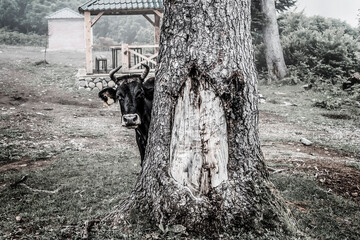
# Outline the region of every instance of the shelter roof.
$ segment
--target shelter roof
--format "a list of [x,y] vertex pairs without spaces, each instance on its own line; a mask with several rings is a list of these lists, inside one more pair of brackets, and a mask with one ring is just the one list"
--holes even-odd
[[47,19],[83,19],[84,17],[84,16],[76,12],[69,8],[64,8],[62,9],[57,11],[45,17]]
[[153,10],[163,11],[163,0],[90,0],[85,3],[78,8],[79,12],[82,13],[88,10],[93,15],[97,14],[103,11],[105,15],[120,15],[143,14],[148,14],[153,13]]

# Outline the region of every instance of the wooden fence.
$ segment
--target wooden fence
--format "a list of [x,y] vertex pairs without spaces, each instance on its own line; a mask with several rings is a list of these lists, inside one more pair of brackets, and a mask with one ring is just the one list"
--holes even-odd
[[117,68],[121,63],[122,67],[121,72],[126,73],[133,73],[142,72],[142,64],[148,65],[153,72],[156,65],[158,53],[158,45],[137,45],[121,44],[123,45],[111,46],[110,48],[112,52],[112,68]]

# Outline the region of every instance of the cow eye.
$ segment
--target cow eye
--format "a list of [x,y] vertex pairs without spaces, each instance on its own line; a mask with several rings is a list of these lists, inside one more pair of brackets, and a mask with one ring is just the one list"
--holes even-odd
[[135,93],[136,98],[139,98],[143,96],[143,91],[141,90],[136,91],[136,95]]
[[124,99],[124,95],[122,94],[118,94],[118,96],[117,96],[119,100],[120,100]]

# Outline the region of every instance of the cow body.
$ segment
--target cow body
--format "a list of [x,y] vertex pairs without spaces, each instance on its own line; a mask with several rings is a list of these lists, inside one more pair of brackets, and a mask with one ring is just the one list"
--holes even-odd
[[117,85],[116,89],[112,88],[106,88],[99,92],[99,97],[108,105],[109,105],[117,101],[119,102],[122,115],[122,125],[128,128],[135,129],[136,135],[136,141],[140,152],[141,160],[141,166],[145,156],[145,151],[147,143],[150,122],[154,88],[154,77],[144,81],[149,71],[149,67],[145,65],[146,71],[141,75],[128,75],[117,78],[114,75],[121,67],[116,68],[110,72],[110,77]]

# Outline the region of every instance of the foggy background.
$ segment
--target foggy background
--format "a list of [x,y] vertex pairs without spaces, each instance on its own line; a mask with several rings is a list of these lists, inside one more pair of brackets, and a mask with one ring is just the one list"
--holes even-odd
[[335,18],[343,20],[355,27],[358,25],[358,17],[360,6],[360,0],[298,0],[295,9],[294,7],[295,12],[299,12],[304,10],[304,12],[307,16],[318,15],[322,15],[320,16]]

